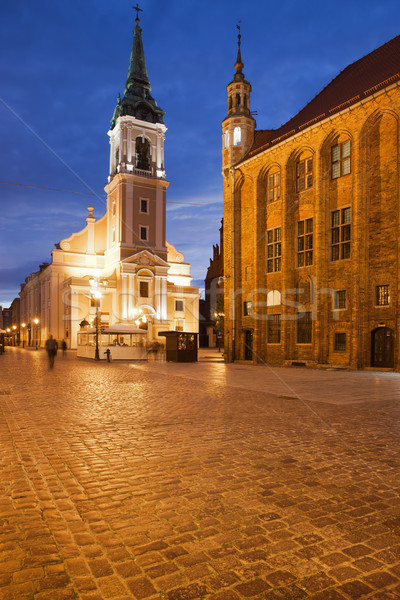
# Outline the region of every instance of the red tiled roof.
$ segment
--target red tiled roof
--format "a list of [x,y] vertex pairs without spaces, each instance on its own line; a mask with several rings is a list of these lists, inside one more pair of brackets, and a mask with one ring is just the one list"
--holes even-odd
[[344,109],[400,79],[400,34],[364,57],[348,66],[334,79],[298,113],[293,118],[276,130],[255,130],[254,144],[242,160],[249,158],[290,137],[305,128]]

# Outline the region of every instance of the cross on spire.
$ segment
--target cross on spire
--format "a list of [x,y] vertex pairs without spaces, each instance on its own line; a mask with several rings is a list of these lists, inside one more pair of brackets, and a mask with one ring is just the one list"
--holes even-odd
[[139,20],[139,12],[143,12],[143,10],[138,6],[138,2],[135,7],[134,5],[132,8],[137,12],[136,16],[136,20]]

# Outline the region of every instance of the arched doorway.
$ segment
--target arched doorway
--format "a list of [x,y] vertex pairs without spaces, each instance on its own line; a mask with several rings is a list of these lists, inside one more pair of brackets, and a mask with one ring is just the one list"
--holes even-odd
[[378,327],[371,332],[371,367],[394,368],[394,334],[393,330],[387,327]]

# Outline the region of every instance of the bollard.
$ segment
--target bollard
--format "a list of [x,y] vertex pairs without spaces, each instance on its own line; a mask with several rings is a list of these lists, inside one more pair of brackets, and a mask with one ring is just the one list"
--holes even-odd
[[107,362],[110,362],[111,352],[109,348],[105,351],[104,355],[105,353],[107,356]]

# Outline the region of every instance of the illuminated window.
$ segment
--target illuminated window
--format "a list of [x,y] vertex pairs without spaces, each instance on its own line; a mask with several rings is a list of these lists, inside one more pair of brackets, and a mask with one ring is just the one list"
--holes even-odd
[[390,300],[389,285],[380,285],[376,286],[376,305],[379,306],[386,306],[390,304]]
[[243,312],[244,316],[252,316],[252,305],[253,305],[252,301],[245,301],[243,307]]
[[296,167],[296,191],[300,192],[313,186],[313,158],[306,158],[297,162]]
[[239,127],[235,127],[234,130],[234,139],[233,141],[234,145],[241,145],[241,128]]
[[297,241],[297,266],[300,267],[312,265],[313,261],[313,219],[312,218],[304,220],[298,222]]
[[280,199],[280,181],[281,179],[280,175],[280,171],[268,174],[267,179],[267,201],[272,202]]
[[224,135],[224,146],[225,148],[229,147],[229,131],[226,131]]
[[267,231],[267,273],[281,271],[281,228],[271,229]]
[[351,207],[332,211],[331,216],[331,260],[334,261],[350,258],[351,240]]
[[334,145],[331,150],[331,164],[332,170],[331,169],[332,179],[335,179],[350,173],[351,169],[351,147],[350,140]]

